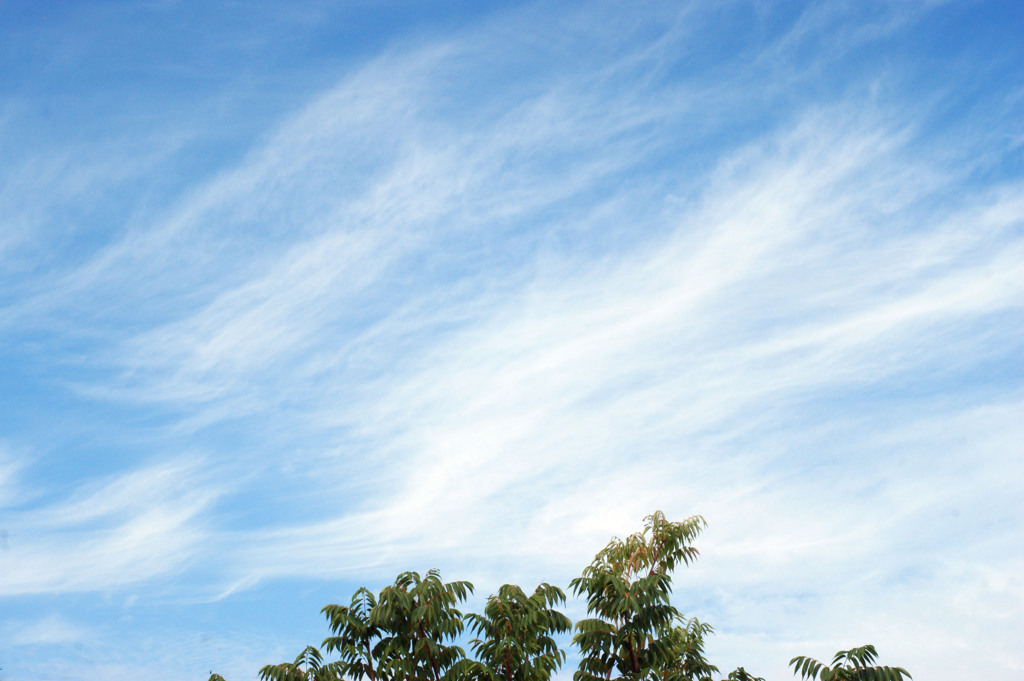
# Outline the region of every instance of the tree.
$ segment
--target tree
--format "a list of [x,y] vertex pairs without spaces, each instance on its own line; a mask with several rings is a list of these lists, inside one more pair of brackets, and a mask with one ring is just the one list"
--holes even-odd
[[837,652],[829,666],[812,658],[801,656],[794,657],[789,664],[794,667],[794,674],[800,673],[801,679],[817,679],[821,681],[901,681],[904,676],[908,679],[912,677],[904,668],[873,665],[877,658],[877,652],[873,645],[867,645],[857,648]]
[[340,681],[341,677],[334,665],[330,664],[325,665],[320,651],[312,646],[307,646],[296,658],[293,662],[264,666],[259,673],[260,681]]
[[455,664],[466,657],[461,647],[447,644],[463,632],[463,614],[455,607],[472,592],[472,584],[464,581],[442,583],[438,572],[432,569],[423,578],[417,572],[406,572],[399,575],[394,584],[384,588],[377,597],[365,589],[358,590],[349,606],[329,605],[322,609],[336,635],[326,638],[322,645],[330,652],[338,652],[342,658],[332,667],[339,675],[360,679],[365,676],[371,681],[440,681],[448,676]]
[[[468,581],[443,583],[437,570],[428,571],[424,577],[415,572],[404,572],[378,594],[362,587],[354,593],[348,605],[326,605],[322,610],[333,633],[320,646],[340,659],[326,664],[320,650],[310,645],[292,662],[262,667],[259,679],[266,681],[549,681],[567,657],[554,638],[573,629],[571,621],[554,607],[565,603],[565,594],[557,587],[541,583],[529,597],[518,586],[506,584],[488,599],[483,614],[462,614],[457,608],[474,589]],[[624,539],[614,538],[569,586],[575,595],[586,597],[589,618],[576,623],[574,641],[583,655],[573,681],[710,681],[719,670],[706,659],[704,641],[714,631],[709,624],[685,616],[670,603],[673,569],[694,561],[700,554],[692,544],[707,523],[698,515],[679,522],[669,522],[659,510],[644,519],[644,529]],[[873,645],[837,652],[830,665],[800,655],[789,662],[802,681],[910,681],[911,675],[900,667],[875,666],[877,654]],[[462,648],[452,644],[468,626],[475,637],[468,642],[476,659],[467,658]],[[728,675],[728,681],[766,681],[739,667]],[[212,671],[209,681],[225,681]]]
[[719,672],[717,667],[709,663],[705,656],[704,649],[704,640],[707,635],[713,633],[713,629],[710,624],[702,623],[694,617],[688,620],[681,626],[675,628],[674,636],[677,637],[673,662],[669,665],[662,678],[711,680],[711,674]]
[[583,653],[579,669],[574,675],[574,681],[610,681],[613,677],[629,681],[651,680],[676,681],[707,678],[718,669],[703,659],[703,637],[711,628],[694,620],[686,620],[670,602],[672,570],[681,563],[688,564],[697,558],[699,552],[691,544],[707,523],[697,515],[680,522],[671,522],[659,511],[645,518],[645,529],[622,540],[614,538],[570,585],[575,594],[587,596],[588,614],[597,616],[579,622],[574,640]]
[[327,605],[321,611],[327,618],[330,627],[336,634],[325,639],[322,644],[327,652],[337,652],[341,657],[337,663],[340,675],[359,681],[365,677],[370,681],[377,681],[380,663],[384,653],[380,643],[383,634],[379,626],[370,622],[370,616],[377,604],[377,597],[367,588],[360,588],[353,595],[349,606]]
[[545,583],[538,586],[529,598],[519,586],[505,584],[499,589],[498,594],[489,597],[483,615],[471,613],[465,617],[473,633],[479,637],[469,642],[478,659],[474,661],[467,660],[460,670],[464,675],[488,681],[548,681],[565,659],[565,653],[558,646],[552,635],[571,631],[571,621],[552,606],[565,603],[565,595],[560,589]]

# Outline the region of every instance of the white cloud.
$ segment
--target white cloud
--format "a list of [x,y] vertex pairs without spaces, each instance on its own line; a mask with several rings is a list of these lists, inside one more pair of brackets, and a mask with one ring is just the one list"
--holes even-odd
[[[985,218],[968,211],[955,228],[946,222],[941,243],[930,230],[878,239],[867,225],[881,198],[903,195],[885,208],[897,216],[938,188],[898,173],[900,139],[878,130],[836,128],[817,115],[798,132],[762,148],[708,191],[708,199],[691,212],[674,217],[676,232],[658,244],[593,264],[542,271],[520,291],[489,298],[485,288],[471,307],[475,317],[412,361],[405,375],[365,386],[359,405],[339,404],[326,417],[358,429],[380,456],[359,463],[361,470],[389,471],[361,506],[374,509],[308,529],[277,530],[269,542],[252,542],[279,556],[296,556],[289,566],[260,553],[259,569],[321,573],[363,571],[376,553],[374,540],[413,557],[430,547],[455,546],[466,564],[493,555],[565,556],[569,540],[576,559],[592,551],[596,537],[551,528],[537,539],[539,519],[550,513],[572,526],[588,522],[595,510],[586,500],[616,499],[615,489],[632,489],[628,503],[602,529],[634,522],[645,510],[698,489],[677,478],[693,468],[679,449],[697,448],[702,477],[728,498],[759,489],[767,454],[744,454],[726,434],[777,428],[820,394],[873,385],[941,365],[950,371],[984,349],[991,336],[974,332],[973,321],[1019,308],[1022,290],[1014,274],[1017,246],[998,248]],[[1007,194],[997,194],[986,214],[1003,214],[1002,230],[1020,221],[1019,205]],[[904,177],[908,186],[884,185],[870,170],[886,158],[881,174]],[[763,463],[745,474],[734,466],[756,455]],[[829,539],[827,550],[843,552],[851,539]],[[808,515],[796,531],[809,536],[816,521]],[[835,520],[825,517],[820,532],[830,536]],[[702,511],[675,500],[680,511]],[[797,419],[794,427],[814,427]]]
[[8,641],[15,646],[51,646],[76,642],[80,641],[88,636],[89,632],[81,626],[73,623],[59,615],[50,615],[32,622],[24,622],[8,624]]
[[140,469],[111,479],[102,484],[83,487],[70,499],[7,514],[8,548],[0,556],[3,566],[0,578],[0,595],[60,593],[114,588],[179,572],[196,557],[196,550],[208,535],[199,518],[218,494],[216,489],[203,482],[195,465],[171,462]]
[[[710,73],[684,67],[701,46],[700,21],[671,20],[639,47],[623,36],[652,29],[631,14],[627,26],[578,14],[549,22],[491,25],[457,38],[388,53],[355,70],[270,132],[243,159],[155,208],[145,206],[85,263],[29,287],[6,323],[75,340],[85,370],[53,382],[75,385],[75,398],[151,416],[141,441],[174,452],[201,443],[212,462],[134,465],[55,502],[45,495],[5,518],[10,534],[0,586],[3,595],[125,590],[180,579],[187,597],[229,603],[247,589],[281,578],[378,580],[398,570],[437,567],[486,591],[502,580],[566,582],[613,535],[632,532],[651,509],[709,517],[702,562],[679,576],[681,606],[720,628],[711,650],[762,675],[786,677],[789,654],[827,655],[877,632],[884,657],[933,676],[939,646],[999,646],[990,677],[1021,666],[1012,638],[1021,632],[1020,548],[1006,538],[1020,531],[1019,380],[1010,365],[1020,351],[1024,186],[1011,174],[983,185],[975,177],[1005,148],[978,131],[937,132],[926,104],[887,99],[884,76],[811,101],[797,91],[839,57],[901,29],[915,10],[888,7],[804,63],[807,39],[821,42],[837,11],[815,9],[750,65],[731,61]],[[548,43],[567,46],[559,58],[529,56]],[[0,503],[15,494],[0,463]],[[955,632],[944,612],[969,625]]]

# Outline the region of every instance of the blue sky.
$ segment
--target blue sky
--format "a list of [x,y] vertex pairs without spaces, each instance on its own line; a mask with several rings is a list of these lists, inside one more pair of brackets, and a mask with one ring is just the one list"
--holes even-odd
[[611,537],[639,529],[647,512],[706,516],[700,561],[676,576],[676,605],[717,627],[707,652],[724,673],[739,665],[770,679],[791,678],[787,660],[868,643],[921,679],[1018,679],[1024,668],[1024,339],[1024,10],[1018,2],[387,3],[0,3],[0,679],[205,679],[211,669],[238,681],[326,636],[319,608],[411,568],[475,582],[478,602],[504,582],[567,584]]

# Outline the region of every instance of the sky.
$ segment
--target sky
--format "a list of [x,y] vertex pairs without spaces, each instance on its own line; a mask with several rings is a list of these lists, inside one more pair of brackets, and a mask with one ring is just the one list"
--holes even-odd
[[[706,653],[724,674],[738,666],[774,681],[793,677],[788,660],[873,643],[883,664],[904,666],[919,680],[1020,679],[1024,671],[1024,48],[1024,6],[1019,2],[376,2],[4,2],[0,14],[0,680],[203,679],[212,671],[242,681],[329,635],[319,608],[411,569],[475,583],[472,611],[503,583],[567,585],[611,538],[636,531],[656,508],[672,519],[703,515],[699,561],[675,574],[674,604],[716,628]],[[585,603],[571,598],[564,610],[577,620]]]

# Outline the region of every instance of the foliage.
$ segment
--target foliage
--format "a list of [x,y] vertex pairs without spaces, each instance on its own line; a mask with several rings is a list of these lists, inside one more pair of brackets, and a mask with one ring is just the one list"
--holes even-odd
[[334,605],[326,605],[321,612],[326,615],[330,627],[336,634],[324,640],[322,645],[327,652],[336,652],[341,656],[337,664],[341,675],[360,681],[365,677],[371,681],[377,681],[379,662],[384,652],[379,642],[383,635],[380,626],[370,622],[370,615],[377,606],[377,597],[367,588],[360,588],[355,592],[348,606]]
[[659,511],[645,518],[645,529],[622,540],[614,538],[570,585],[576,595],[586,595],[589,614],[596,617],[579,622],[574,640],[583,653],[579,669],[574,675],[574,681],[607,681],[611,679],[677,681],[706,678],[715,668],[702,659],[703,637],[711,627],[685,618],[670,602],[672,570],[681,563],[688,564],[697,558],[699,552],[691,544],[706,524],[702,517],[695,516],[680,522],[671,522]]
[[358,681],[365,677],[371,681],[376,681],[378,662],[383,650],[377,647],[382,636],[380,627],[370,622],[370,614],[377,605],[377,597],[366,588],[360,588],[353,595],[349,606],[327,605],[320,611],[327,616],[329,626],[336,634],[324,640],[322,644],[326,651],[339,653],[341,659],[337,663],[340,674]]
[[794,674],[800,673],[801,679],[817,679],[821,681],[901,681],[904,676],[910,680],[911,676],[904,668],[873,665],[877,658],[877,653],[873,645],[867,645],[857,648],[837,652],[829,666],[812,658],[801,656],[793,658],[789,664],[794,667]]
[[674,635],[677,639],[674,644],[675,652],[672,661],[660,678],[710,680],[712,674],[719,671],[717,667],[709,663],[705,656],[704,649],[704,640],[707,635],[713,633],[711,625],[701,622],[695,618],[689,618],[684,625],[675,628]]
[[400,574],[393,585],[384,588],[377,597],[363,588],[356,592],[349,606],[329,605],[322,609],[335,635],[324,640],[323,645],[328,652],[338,652],[342,658],[334,665],[339,675],[359,679],[365,677],[372,681],[441,681],[465,655],[461,647],[447,644],[463,632],[464,627],[463,614],[455,607],[472,592],[472,585],[465,581],[442,583],[438,572],[432,569],[422,578],[415,571]]
[[296,658],[293,662],[264,666],[259,673],[260,681],[336,681],[341,678],[332,664],[324,665],[321,653],[314,646],[307,646]]
[[560,649],[552,635],[570,631],[572,621],[552,607],[565,601],[565,595],[560,589],[545,583],[538,586],[529,598],[519,586],[503,585],[496,594],[489,597],[483,615],[467,614],[467,621],[475,634],[480,637],[469,642],[478,659],[462,666],[466,675],[489,681],[548,681],[565,659],[565,652]]
[[[338,659],[326,664],[320,650],[310,645],[292,662],[264,666],[259,673],[260,681],[550,681],[567,657],[554,638],[573,629],[570,620],[554,607],[565,604],[565,593],[545,582],[529,597],[516,585],[504,585],[488,599],[483,614],[462,614],[457,608],[474,589],[467,581],[443,583],[437,570],[430,570],[423,578],[416,572],[404,572],[378,594],[361,587],[346,605],[326,605],[322,610],[333,633],[321,643],[326,652],[337,654]],[[574,640],[582,655],[573,681],[710,681],[719,670],[706,659],[704,641],[714,631],[710,625],[682,615],[670,602],[673,568],[693,562],[699,554],[692,544],[706,524],[699,515],[674,523],[658,511],[645,518],[645,529],[622,540],[615,537],[569,586],[575,595],[586,597],[589,618],[576,623]],[[800,655],[789,662],[802,681],[904,681],[912,676],[900,667],[875,666],[877,652],[871,645],[838,652],[829,665]],[[468,642],[476,659],[467,658],[463,649],[453,643],[467,627],[475,637]],[[728,675],[728,681],[766,681],[739,667]],[[225,681],[220,675],[211,673],[209,681]]]
[[762,677],[754,677],[741,666],[729,673],[728,678],[727,676],[728,681],[767,681]]

